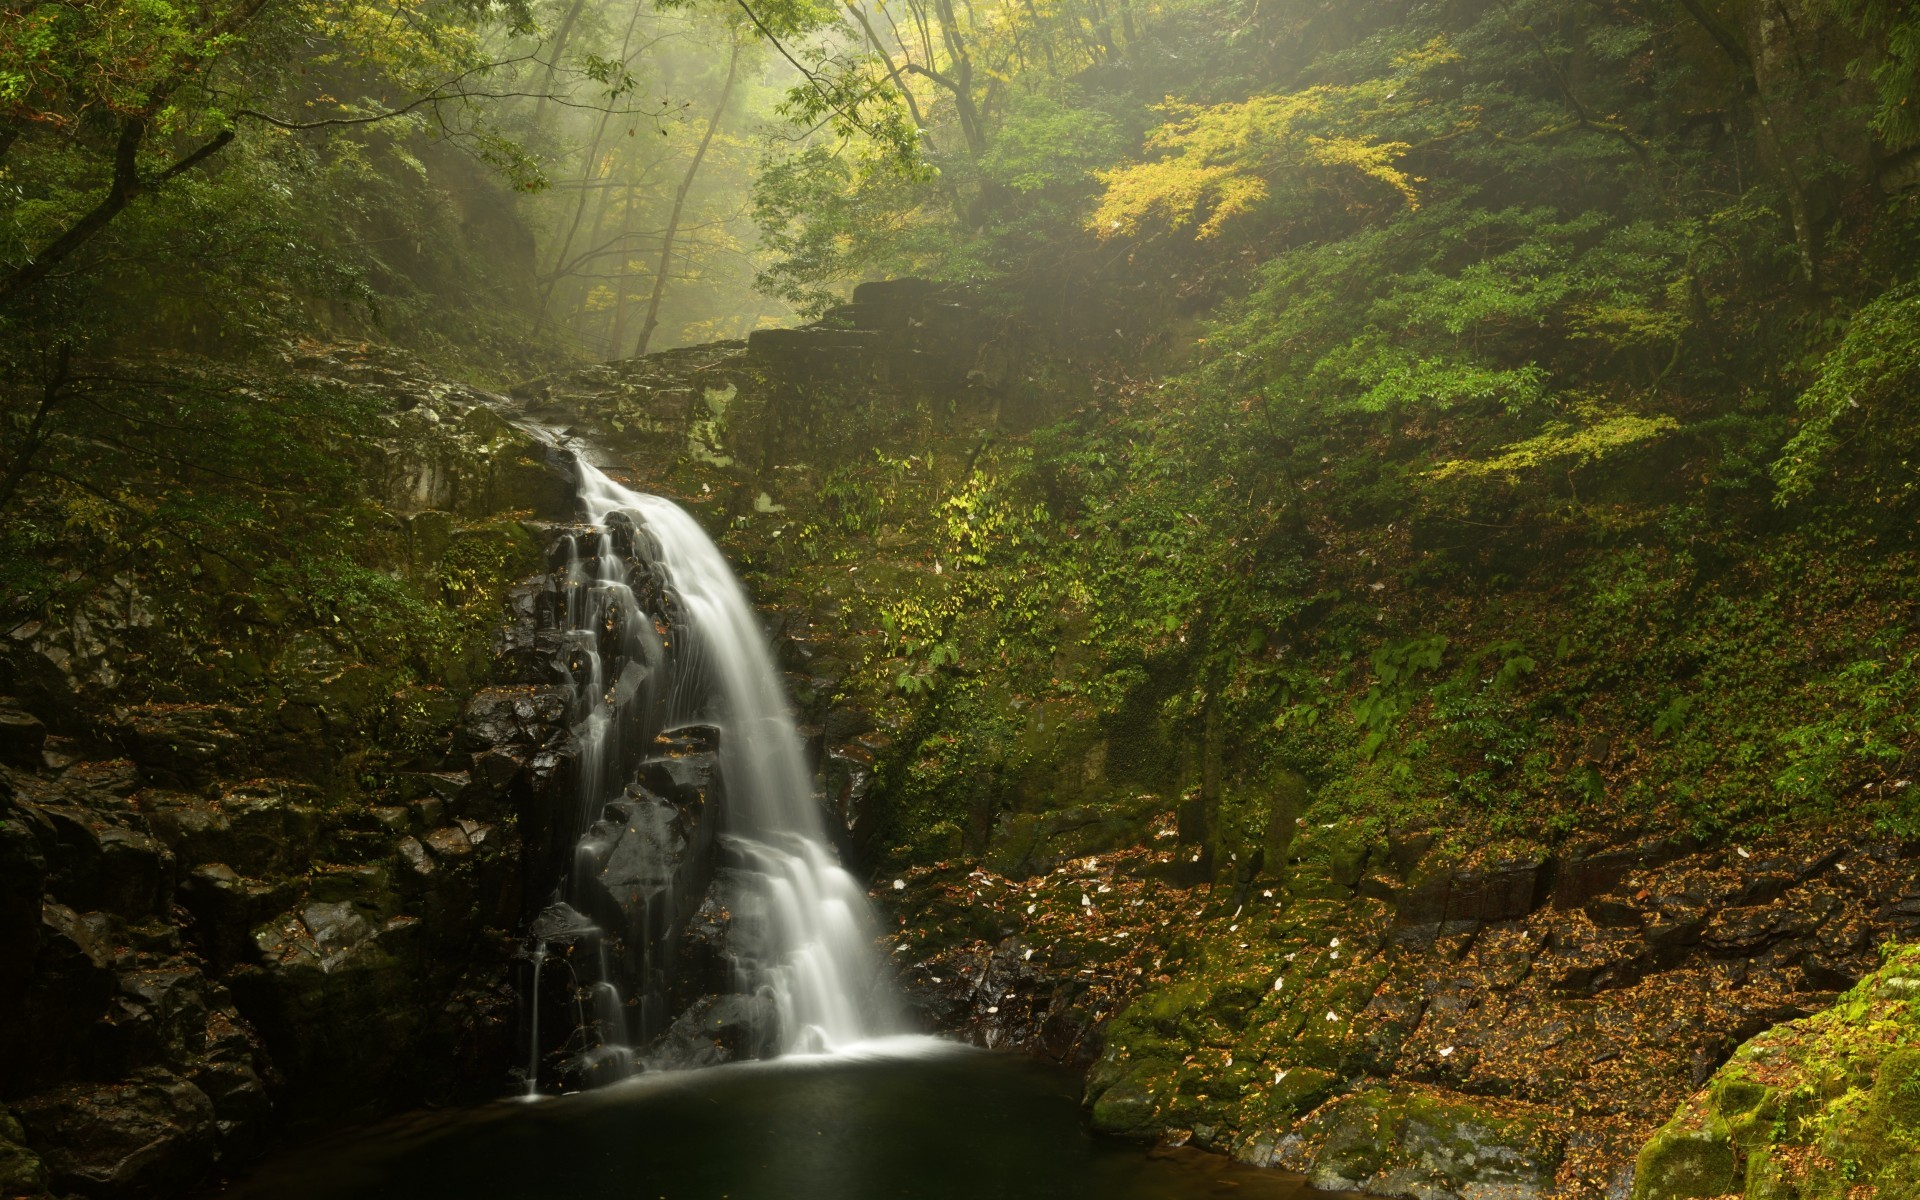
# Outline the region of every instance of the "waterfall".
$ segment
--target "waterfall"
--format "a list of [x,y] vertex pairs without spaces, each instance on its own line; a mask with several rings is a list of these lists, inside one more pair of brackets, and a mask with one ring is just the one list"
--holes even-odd
[[[649,1064],[648,1047],[683,1035],[673,1066],[719,1061],[715,1030],[733,1030],[736,1057],[832,1052],[898,1029],[874,944],[878,930],[861,886],[837,861],[784,689],[756,614],[719,549],[689,514],[669,500],[629,490],[583,460],[579,465],[581,507],[590,524],[562,538],[554,558],[564,597],[550,617],[570,695],[578,806],[555,830],[576,845],[563,883],[533,925],[529,941],[531,1031],[526,1076],[529,1093],[541,1086],[543,1052],[540,987],[565,988],[580,1016],[564,1049],[571,1081],[599,1084]],[[675,1015],[675,955],[682,929],[697,916],[721,928],[727,979]],[[555,955],[564,954],[571,971],[556,983]],[[723,797],[717,812],[703,806],[709,791]]]

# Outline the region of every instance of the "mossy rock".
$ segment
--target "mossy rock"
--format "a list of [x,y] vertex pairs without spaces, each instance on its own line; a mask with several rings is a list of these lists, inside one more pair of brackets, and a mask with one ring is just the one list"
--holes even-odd
[[1330,827],[1314,826],[1301,832],[1289,848],[1288,889],[1296,899],[1344,900],[1349,898],[1375,856],[1374,831],[1370,823],[1347,821]]
[[1154,1136],[1165,1123],[1162,1116],[1165,1105],[1153,1085],[1169,1067],[1165,1063],[1143,1062],[1134,1065],[1128,1072],[1101,1092],[1092,1105],[1092,1123],[1099,1132],[1121,1136],[1138,1137]]
[[1295,1065],[1280,1072],[1278,1081],[1264,1087],[1258,1095],[1242,1103],[1241,1123],[1248,1126],[1263,1125],[1284,1129],[1299,1117],[1316,1109],[1333,1095],[1340,1078],[1331,1071]]
[[1907,1047],[1892,1051],[1881,1063],[1872,1089],[1872,1112],[1877,1121],[1883,1124],[1890,1136],[1910,1143],[1920,1138],[1920,1048]]
[[48,1178],[44,1164],[38,1155],[25,1145],[25,1133],[17,1120],[4,1109],[0,1109],[0,1196],[14,1197],[19,1196],[27,1197],[43,1195],[47,1190]]
[[[1891,950],[1886,964],[1823,1012],[1763,1033],[1738,1049],[1705,1090],[1691,1100],[1640,1152],[1633,1200],[1688,1200],[1737,1194],[1745,1200],[1837,1200],[1869,1185],[1881,1196],[1920,1196],[1920,1023],[1920,946]],[[1789,1146],[1818,1148],[1816,1155],[1778,1153]]]
[[1313,1118],[1314,1133],[1324,1139],[1308,1174],[1313,1187],[1329,1190],[1354,1190],[1385,1169],[1392,1154],[1398,1127],[1398,1113],[1390,1095],[1382,1091],[1371,1091],[1345,1099]]
[[451,544],[457,520],[453,514],[442,510],[428,509],[415,514],[406,520],[409,542],[411,565],[416,572],[424,572],[438,565]]
[[1024,879],[1046,872],[1067,859],[1108,852],[1141,841],[1145,836],[1145,817],[1138,812],[1107,805],[1082,805],[1056,811],[1014,813],[1002,819],[995,831],[984,862],[988,869],[1013,879]]
[[1511,1184],[1542,1191],[1551,1188],[1563,1151],[1548,1123],[1531,1115],[1496,1112],[1470,1100],[1419,1094],[1407,1098],[1399,1133],[1401,1154],[1416,1158],[1421,1168],[1447,1178],[1455,1186]]
[[1709,1200],[1735,1192],[1741,1173],[1726,1121],[1710,1113],[1692,1121],[1669,1123],[1642,1149],[1637,1159],[1632,1200]]
[[1374,1089],[1330,1103],[1309,1118],[1307,1132],[1322,1142],[1309,1171],[1310,1182],[1320,1188],[1377,1190],[1384,1194],[1438,1195],[1487,1193],[1502,1188],[1540,1195],[1551,1189],[1564,1149],[1551,1119],[1461,1096]]
[[1283,878],[1288,852],[1297,829],[1296,822],[1308,803],[1307,781],[1291,771],[1278,771],[1258,784],[1231,788],[1220,799],[1213,821],[1217,849],[1216,874],[1223,883],[1238,883],[1261,877]]

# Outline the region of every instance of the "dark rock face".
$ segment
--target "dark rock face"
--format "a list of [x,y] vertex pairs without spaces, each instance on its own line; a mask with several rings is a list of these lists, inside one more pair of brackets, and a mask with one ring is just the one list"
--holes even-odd
[[[665,464],[685,454],[691,437],[696,455],[751,462],[774,456],[822,465],[894,440],[926,396],[938,395],[955,426],[975,427],[1000,404],[1017,375],[1017,338],[981,313],[964,290],[912,278],[860,284],[851,303],[831,309],[821,320],[799,328],[755,330],[746,342],[721,342],[584,368],[518,385],[513,394],[534,418],[587,435],[598,445],[616,450],[628,464]],[[715,446],[706,428],[721,411],[727,412],[728,448]]]
[[210,782],[221,769],[230,765],[243,740],[235,727],[239,722],[239,713],[219,706],[150,703],[118,711],[121,736],[130,757],[151,780],[196,787]]
[[117,1084],[69,1084],[14,1106],[17,1118],[39,1151],[54,1188],[87,1196],[162,1197],[177,1193],[203,1176],[217,1154],[216,1112],[211,1098],[192,1083],[160,1069],[149,1069]]
[[[578,811],[581,642],[567,635],[561,540],[578,536],[571,463],[500,413],[512,403],[430,377],[403,357],[374,350],[304,355],[295,367],[397,398],[365,465],[369,497],[392,515],[393,569],[427,588],[465,536],[500,534],[532,565],[547,542],[547,570],[514,588],[492,653],[397,696],[382,675],[302,620],[292,599],[247,595],[247,622],[263,645],[234,646],[235,669],[196,704],[190,687],[162,689],[139,673],[157,631],[155,607],[133,578],[117,579],[59,620],[21,626],[0,650],[15,693],[0,703],[0,1189],[122,1196],[173,1194],[245,1158],[285,1125],[370,1112],[404,1102],[492,1094],[527,1053],[512,984],[529,972],[511,937],[539,916],[553,955],[605,954],[659,1006],[620,1018],[662,1038],[661,1064],[761,1055],[775,1023],[749,998],[730,996],[732,961],[753,939],[724,865],[714,730],[672,730],[651,745],[621,745],[619,771],[643,786],[611,807]],[[679,456],[728,403],[744,454],[776,437],[841,450],[812,388],[838,378],[873,398],[861,421],[894,420],[886,399],[931,380],[964,393],[955,420],[993,399],[1006,364],[980,355],[978,318],[961,299],[921,284],[872,289],[791,344],[707,346],[584,371],[519,390],[523,413],[565,417],[639,459]],[[859,828],[882,734],[840,718],[820,740],[844,826]],[[611,521],[606,543],[662,637],[678,637],[675,599],[661,588],[642,531]],[[597,817],[592,912],[550,922],[552,885]],[[846,668],[827,657],[808,663],[802,688],[824,706]],[[642,664],[629,662],[608,683],[619,697],[642,697],[655,685]],[[541,986],[557,1009],[581,999],[549,958]],[[405,747],[369,749],[366,736],[396,722]],[[604,1068],[557,1044],[576,1081]]]
[[42,909],[48,867],[38,838],[27,823],[29,814],[15,803],[11,788],[0,779],[0,1062],[20,1062],[28,1044],[27,1005],[42,941]]
[[[451,820],[439,799],[385,817],[360,809],[329,810],[313,787],[284,780],[208,781],[193,793],[178,789],[183,752],[174,738],[151,771],[118,760],[89,760],[0,779],[0,1098],[19,1119],[19,1137],[0,1131],[0,1157],[21,1180],[33,1174],[55,1189],[92,1196],[168,1196],[259,1149],[280,1123],[383,1105],[383,1086],[402,1092],[460,1086],[459,1044],[484,1039],[486,1005],[458,1000],[459,976],[486,924],[512,919],[517,864],[492,808],[469,796]],[[404,851],[411,844],[432,879],[417,878]],[[498,1077],[498,1058],[481,1066],[487,1087]]]
[[12,1115],[0,1108],[0,1195],[39,1195],[46,1189],[48,1181],[45,1166],[39,1155],[26,1146],[26,1132]]
[[[733,915],[717,886],[719,777],[712,729],[672,730],[655,744],[621,744],[617,772],[643,786],[605,810],[576,804],[582,756],[575,726],[598,699],[573,694],[588,646],[567,631],[563,541],[580,537],[571,458],[514,424],[513,403],[431,377],[404,356],[373,350],[307,354],[294,367],[391,398],[378,443],[360,446],[369,497],[393,518],[379,550],[431,602],[465,538],[498,539],[503,563],[548,566],[512,591],[492,653],[430,668],[431,682],[403,687],[301,615],[293,598],[246,594],[246,624],[260,645],[233,644],[234,672],[201,689],[142,676],[161,619],[135,576],[116,578],[60,618],[20,625],[0,648],[12,695],[0,698],[0,1187],[106,1196],[172,1193],[241,1160],[287,1124],[497,1092],[528,1047],[516,1018],[516,932],[542,912],[588,826],[602,816],[590,919],[605,935],[551,931],[556,953],[602,953],[660,1005],[633,1018],[655,1034],[686,1012],[682,1056],[760,1054],[770,1022],[728,992]],[[556,411],[604,383],[623,399],[592,406],[615,442],[679,455],[719,395],[764,394],[768,381],[740,343],[619,364],[527,392],[528,408]],[[661,638],[679,635],[675,600],[662,590],[643,531],[610,520],[604,541]],[[644,704],[655,683],[644,663],[630,662],[607,682],[616,698]],[[565,971],[547,971],[556,1009],[573,1005]]]
[[[35,715],[0,703],[0,819],[0,1106],[0,1191],[113,1197],[174,1195],[259,1151],[284,1124],[378,1111],[412,1100],[494,1094],[504,1071],[513,1008],[503,980],[510,949],[496,934],[521,918],[518,804],[539,780],[563,771],[567,713],[537,700],[480,704],[477,718],[531,744],[508,778],[491,787],[472,746],[453,744],[459,704],[423,705],[415,770],[380,782],[379,803],[329,769],[300,779],[275,773],[308,753],[289,742],[335,736],[329,713],[370,702],[355,667],[338,665],[310,728],[281,728],[287,705],[252,713],[227,706],[153,702],[81,707],[77,687],[41,689]],[[52,739],[40,715],[84,734]],[[34,634],[12,652],[45,659]]]
[[1468,932],[1488,923],[1524,918],[1544,904],[1552,877],[1551,863],[1543,857],[1499,862],[1467,871],[1438,867],[1418,875],[1400,895],[1397,905],[1398,921],[1409,938],[1420,939]]
[[754,385],[745,358],[745,343],[721,342],[655,353],[642,358],[583,367],[561,375],[534,380],[515,387],[512,394],[532,416],[551,425],[591,434],[596,445],[616,449],[630,458],[668,460],[684,452],[693,423],[709,416],[709,396],[733,397]]
[[695,1003],[678,1017],[649,1054],[649,1065],[664,1069],[684,1069],[711,1066],[738,1060],[770,1057],[777,1052],[778,1018],[770,996],[734,994],[708,996]]
[[41,766],[47,735],[46,726],[40,719],[25,711],[10,707],[0,707],[0,762],[11,767],[34,770]]
[[959,292],[928,281],[908,278],[858,284],[851,302],[828,310],[822,320],[800,328],[756,330],[748,339],[749,357],[785,378],[804,380],[825,376],[871,375],[895,384],[926,388],[963,386],[971,374],[985,375],[1002,364],[982,361],[982,346],[988,341],[985,318]]
[[[513,972],[521,1005],[522,1071],[530,1085],[574,1087],[620,1078],[632,1069],[631,1049],[665,1037],[653,1065],[689,1065],[762,1052],[777,1025],[767,1013],[743,1025],[746,1000],[729,1000],[732,923],[729,907],[714,889],[721,792],[717,729],[702,724],[667,727],[669,696],[656,693],[652,674],[673,669],[666,647],[681,640],[677,598],[666,588],[650,537],[622,516],[601,527],[553,526],[546,572],[515,587],[509,599],[509,622],[495,641],[494,683],[468,703],[455,746],[470,757],[473,786],[515,807],[520,835],[542,850],[523,864],[523,893],[543,906],[513,923],[527,932]],[[443,828],[401,851],[416,874],[459,852],[458,839]],[[583,722],[610,703],[623,716],[582,742]],[[633,607],[589,594],[621,582],[632,590]],[[596,778],[604,788],[635,781],[594,804],[579,791]],[[597,662],[603,694],[579,686]]]

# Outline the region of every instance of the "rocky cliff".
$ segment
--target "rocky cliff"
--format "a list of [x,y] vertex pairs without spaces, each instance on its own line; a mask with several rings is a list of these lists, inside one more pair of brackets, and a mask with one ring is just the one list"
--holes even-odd
[[[401,611],[346,603],[214,557],[182,563],[176,549],[127,565],[77,600],[17,620],[6,636],[0,807],[0,1097],[0,1193],[169,1196],[259,1152],[285,1126],[383,1112],[400,1103],[497,1094],[515,1014],[504,970],[522,908],[525,813],[471,761],[469,695],[488,677],[501,593],[540,553],[529,523],[572,516],[566,464],[500,418],[483,394],[429,376],[404,357],[366,350],[306,350],[293,357],[295,377],[372,397],[383,414],[376,437],[349,447],[362,485],[350,495],[311,494],[309,511],[364,521],[352,566],[391,587],[374,598]],[[258,531],[264,560],[283,531]],[[427,622],[435,636],[381,622]]]

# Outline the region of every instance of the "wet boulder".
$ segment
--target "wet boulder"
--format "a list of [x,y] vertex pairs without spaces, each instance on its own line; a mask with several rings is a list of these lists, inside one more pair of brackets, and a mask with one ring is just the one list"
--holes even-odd
[[241,748],[240,715],[235,709],[210,705],[150,703],[118,709],[115,714],[118,735],[130,756],[150,778],[196,787],[210,782],[218,770],[233,762]]
[[669,1011],[683,1012],[701,996],[726,992],[732,986],[734,967],[731,951],[734,919],[733,902],[738,887],[727,877],[735,872],[720,870],[698,908],[686,923],[673,957],[674,970],[669,982],[667,1000]]
[[37,771],[43,767],[42,755],[46,743],[47,731],[43,722],[32,714],[9,705],[0,705],[0,764],[29,771]]
[[243,959],[251,948],[249,892],[246,881],[222,862],[197,866],[188,872],[177,894],[178,900],[191,916],[189,931],[199,952],[213,971],[220,972]]
[[464,718],[463,735],[476,747],[508,744],[543,745],[561,733],[571,699],[563,687],[519,687],[482,688],[469,702]]
[[1094,1127],[1101,1132],[1126,1137],[1156,1137],[1162,1124],[1162,1107],[1150,1087],[1150,1072],[1138,1070],[1124,1075],[1102,1090],[1092,1104],[1091,1115]]
[[1365,1191],[1369,1194],[1424,1197],[1428,1200],[1534,1200],[1551,1194],[1565,1146],[1549,1121],[1518,1106],[1435,1093],[1395,1093],[1374,1088],[1320,1109],[1306,1123],[1304,1141],[1319,1144],[1307,1173],[1314,1187]]
[[54,1189],[90,1197],[125,1197],[129,1200],[177,1195],[208,1175],[218,1159],[214,1107],[207,1095],[190,1082],[164,1070],[146,1070],[121,1083],[72,1083],[18,1102],[13,1109],[30,1142],[38,1151]]
[[419,921],[385,914],[390,902],[377,892],[354,898],[356,890],[372,886],[366,878],[336,874],[328,889],[316,885],[308,900],[254,930],[255,962],[240,965],[227,980],[239,1012],[272,1049],[274,1061],[289,1083],[290,1115],[296,1118],[336,1117],[378,1109],[383,1088],[407,1072],[422,1016],[411,946]]
[[668,947],[702,900],[708,884],[715,824],[710,806],[678,805],[642,788],[634,788],[623,799],[608,804],[582,844],[588,906],[598,919],[620,932],[637,953],[644,947]]
[[402,515],[434,510],[468,519],[483,518],[500,512],[524,511],[547,520],[566,520],[573,508],[573,481],[569,456],[506,420],[491,406],[493,398],[470,388],[420,387],[417,381],[397,377],[385,367],[374,367],[380,378],[369,378],[363,367],[360,382],[375,382],[384,389],[409,392],[410,403],[391,420],[391,434],[380,443],[379,486],[385,507]]
[[75,1073],[84,1059],[92,1026],[105,1013],[116,988],[109,918],[104,914],[82,914],[48,899],[43,905],[39,952],[22,1003],[25,1013],[22,1038],[12,1054],[0,1062],[0,1083],[12,1090],[41,1086]]
[[718,772],[718,755],[713,752],[696,752],[678,756],[647,759],[639,767],[640,778],[644,786],[678,804],[700,803],[706,800],[715,790]]
[[665,1069],[682,1069],[718,1065],[725,1062],[772,1057],[778,1050],[779,1017],[771,995],[737,993],[706,997],[681,1014],[647,1056],[649,1066]]
[[80,909],[105,911],[136,921],[164,912],[170,902],[176,867],[174,855],[157,840],[126,822],[137,819],[127,812],[49,804],[34,811],[34,822],[46,860],[49,889]]
[[311,788],[289,781],[264,778],[226,787],[216,796],[174,792],[149,793],[143,798],[149,827],[190,868],[218,862],[248,877],[262,877],[284,872],[305,870],[319,834],[319,817]]
[[577,678],[584,678],[589,666],[585,648],[578,637],[558,629],[536,629],[530,619],[507,624],[496,638],[493,648],[492,677],[495,683],[507,686],[565,686]]
[[39,1155],[26,1145],[26,1133],[18,1121],[5,1108],[0,1108],[0,1195],[30,1197],[45,1193],[48,1181],[46,1169]]
[[472,756],[475,776],[498,790],[507,787],[518,770],[507,771],[492,759],[504,753],[522,765],[536,750],[551,747],[569,735],[573,697],[567,687],[553,686],[499,686],[482,689],[469,702],[454,742],[454,753]]
[[[19,1044],[26,1036],[24,1008],[27,988],[40,951],[42,916],[42,899],[46,884],[47,868],[32,813],[16,804],[0,783],[0,1064],[19,1059]],[[0,1082],[6,1079],[6,1068],[0,1065]]]
[[206,982],[199,969],[177,958],[154,967],[121,972],[108,1010],[93,1032],[95,1068],[106,1077],[121,1077],[139,1068],[158,1065],[180,1067],[203,1048],[208,1012]]

